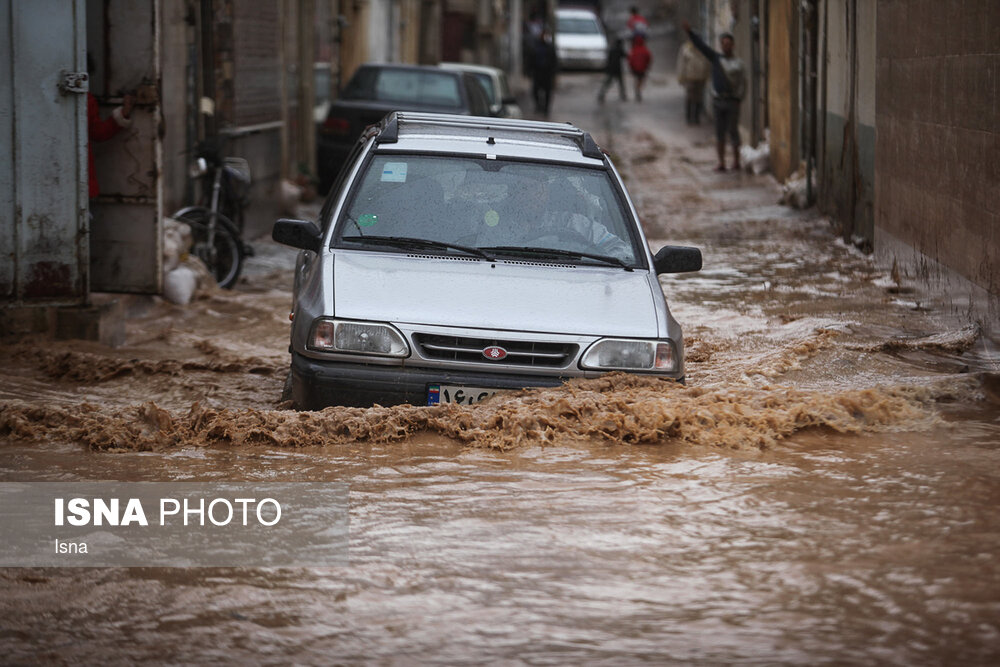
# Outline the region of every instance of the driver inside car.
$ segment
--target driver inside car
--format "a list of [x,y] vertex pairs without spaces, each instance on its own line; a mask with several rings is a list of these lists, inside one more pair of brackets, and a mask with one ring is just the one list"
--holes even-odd
[[624,240],[612,233],[603,225],[577,210],[585,195],[564,179],[555,179],[551,181],[537,180],[527,180],[511,194],[519,204],[515,209],[515,215],[521,218],[519,228],[523,230],[525,245],[542,246],[607,255],[623,259],[631,258],[631,248]]

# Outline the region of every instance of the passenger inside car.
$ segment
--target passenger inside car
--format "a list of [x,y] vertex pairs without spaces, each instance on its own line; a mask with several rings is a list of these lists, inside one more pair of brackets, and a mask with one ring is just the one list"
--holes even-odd
[[523,219],[521,227],[526,245],[538,245],[605,254],[625,260],[632,255],[629,245],[605,226],[583,212],[587,208],[582,194],[564,178],[557,178],[550,181],[530,180],[524,184],[523,192],[518,194],[518,199],[523,202],[521,212]]
[[635,261],[636,254],[620,207],[601,206],[601,202],[615,203],[616,198],[602,173],[568,168],[540,167],[516,162],[407,155],[381,155],[376,158],[350,208],[349,219],[355,229],[343,234],[359,233],[365,236],[398,236],[487,248],[532,246],[612,256],[627,263]]

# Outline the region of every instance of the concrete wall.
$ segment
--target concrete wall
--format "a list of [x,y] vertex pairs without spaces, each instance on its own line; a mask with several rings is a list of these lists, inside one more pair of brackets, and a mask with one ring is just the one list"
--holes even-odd
[[883,251],[915,277],[930,281],[955,272],[992,294],[991,311],[995,318],[997,296],[1000,292],[1000,101],[1000,11],[995,0],[965,0],[957,12],[953,3],[878,0],[878,34],[876,131],[876,248],[881,252],[882,238],[902,243]]
[[703,3],[699,0],[676,0],[675,5],[675,17],[677,21],[677,25],[678,35],[680,35],[680,28],[679,24],[681,20],[688,20],[694,30],[700,33],[704,34],[704,26],[701,6]]
[[[300,72],[293,68],[290,76],[287,66],[283,45],[289,34],[297,41],[299,1],[284,5],[280,0],[214,0],[214,37],[216,123],[219,133],[228,139],[222,144],[225,156],[241,157],[248,161],[252,177],[249,207],[244,211],[245,219],[244,235],[249,241],[268,232],[280,213],[280,180],[287,175],[289,156],[297,156],[300,152],[295,144],[295,120],[289,112],[289,101],[296,103]],[[288,95],[288,76],[293,94]],[[291,104],[293,114],[298,105]]]
[[338,54],[341,66],[341,85],[346,84],[358,66],[366,62],[400,62],[414,64],[434,64],[438,62],[440,35],[440,2],[433,0],[370,0],[362,3],[341,2],[340,14],[347,21],[340,33],[340,46]]
[[421,28],[420,5],[419,0],[401,0],[399,4],[400,46],[398,55],[401,62],[408,63],[420,63],[420,50],[421,44],[420,40]]
[[[870,0],[827,0],[821,8],[819,17],[820,53],[819,127],[818,131],[819,203],[821,209],[831,215],[845,240],[870,249],[874,238],[873,226],[875,191],[875,92],[876,4]],[[903,32],[897,25],[887,31],[895,33]]]
[[347,2],[340,5],[341,14],[344,18],[344,25],[340,34],[340,45],[339,54],[342,80],[341,87],[346,84],[360,65],[369,60],[368,49],[368,32],[366,28],[369,18],[369,3],[353,3]]
[[[761,93],[763,89],[762,81],[757,81],[758,99],[754,100],[754,80],[755,74],[759,77],[763,75],[763,64],[765,55],[762,51],[762,43],[754,43],[753,14],[753,2],[742,2],[737,5],[738,10],[734,16],[734,23],[730,31],[734,35],[736,55],[743,60],[746,67],[746,93],[740,111],[740,129],[743,143],[756,146],[763,134],[765,112]],[[758,72],[754,71],[754,48],[757,48]],[[755,126],[754,104],[758,106]],[[763,32],[758,29],[758,35]]]
[[161,62],[160,94],[162,122],[162,177],[163,210],[169,214],[184,205],[187,195],[187,169],[191,158],[188,151],[190,107],[194,97],[188,87],[187,81],[190,46],[195,38],[193,27],[186,23],[186,7],[181,3],[163,1],[160,5],[161,15],[161,26],[159,51]]
[[392,29],[392,8],[389,0],[368,0],[367,45],[367,60],[378,62],[390,62],[394,60],[393,56],[397,45],[397,37]]
[[[184,3],[165,1],[160,3],[160,40],[158,55],[160,60],[162,119],[162,188],[163,210],[167,215],[190,203],[195,194],[186,171],[193,159],[192,147],[198,136],[198,119],[194,105],[197,93],[191,86],[197,73],[189,72],[189,67],[201,57],[197,50],[198,38],[196,27],[187,22],[188,12]],[[226,154],[246,158],[250,165],[253,182],[250,192],[251,204],[247,211],[247,236],[251,237],[266,232],[278,214],[278,185],[283,168],[282,130],[277,127],[244,135],[237,131],[224,147]],[[239,72],[234,69],[231,45],[221,43],[225,47],[218,73],[224,84],[220,86],[232,99],[233,77],[253,76],[253,72]],[[236,110],[231,99],[220,101],[219,110],[229,112],[217,115],[222,130],[234,130]],[[290,152],[296,154],[295,138],[289,136]],[[290,81],[293,96],[299,80],[295,78]],[[288,16],[283,16],[275,30],[283,28]],[[218,7],[231,7],[233,3],[220,3]],[[290,28],[293,36],[297,27],[293,22]],[[294,9],[299,3],[292,3]]]
[[798,0],[771,0],[767,17],[769,38],[768,43],[767,103],[770,134],[771,167],[776,179],[782,183],[799,167],[799,156],[799,39]]
[[85,301],[88,292],[87,161],[86,97],[79,93],[60,94],[61,71],[77,72],[85,70],[85,9],[82,1],[68,2],[57,0],[26,3],[15,0],[0,0],[0,193],[0,304],[76,304]]

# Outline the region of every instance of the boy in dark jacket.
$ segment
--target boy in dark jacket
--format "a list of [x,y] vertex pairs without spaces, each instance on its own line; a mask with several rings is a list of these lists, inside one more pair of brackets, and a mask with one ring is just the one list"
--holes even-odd
[[558,65],[556,51],[550,31],[546,26],[534,47],[532,63],[532,91],[535,104],[535,111],[548,116],[550,111],[551,101],[555,80]]
[[619,89],[620,99],[623,101],[627,100],[627,96],[623,79],[622,66],[626,56],[623,39],[617,38],[614,44],[608,53],[605,70],[606,75],[598,96],[598,101],[603,102],[607,91],[616,79]]

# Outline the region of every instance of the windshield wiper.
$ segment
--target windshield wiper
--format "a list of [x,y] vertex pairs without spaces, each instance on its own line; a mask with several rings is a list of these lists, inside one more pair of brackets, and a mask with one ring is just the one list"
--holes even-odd
[[579,251],[554,248],[509,246],[479,247],[482,251],[506,254],[559,257],[579,259],[586,258],[621,267],[627,271],[634,271],[632,267],[619,258],[612,256],[590,253]]
[[438,249],[455,249],[493,262],[494,258],[481,249],[447,242],[409,237],[391,236],[344,236],[340,240],[365,244],[389,245],[409,249],[429,248]]
[[346,217],[354,226],[358,231],[359,235],[363,236],[364,235],[358,220],[356,220],[353,216],[347,215]]

